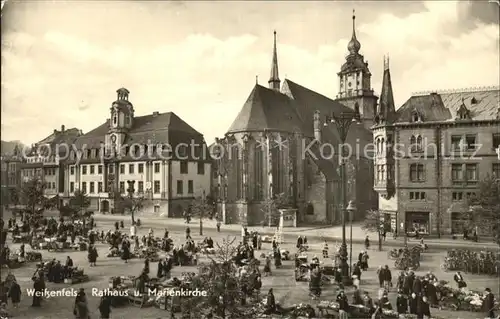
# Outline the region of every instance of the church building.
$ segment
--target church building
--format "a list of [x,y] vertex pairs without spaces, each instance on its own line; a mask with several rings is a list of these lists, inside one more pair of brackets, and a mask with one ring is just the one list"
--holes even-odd
[[274,32],[274,46],[270,76],[267,88],[256,83],[241,110],[223,138],[216,140],[218,160],[213,164],[216,168],[212,183],[214,195],[218,200],[218,210],[226,223],[238,223],[251,226],[267,223],[267,208],[272,200],[278,197],[286,202],[286,206],[297,210],[297,224],[335,224],[341,221],[343,212],[341,197],[342,185],[339,172],[339,146],[341,142],[335,123],[328,123],[332,115],[338,116],[345,112],[359,112],[361,123],[351,125],[346,141],[351,147],[352,153],[346,163],[347,173],[347,201],[354,200],[357,207],[352,219],[360,220],[367,210],[377,208],[378,197],[373,190],[373,163],[364,150],[366,145],[372,142],[372,135],[369,129],[373,122],[377,101],[370,84],[371,74],[363,57],[359,52],[361,47],[354,30],[355,17],[353,15],[353,31],[346,60],[338,74],[340,83],[337,100],[329,98],[288,79],[281,81],[279,76],[276,37]]

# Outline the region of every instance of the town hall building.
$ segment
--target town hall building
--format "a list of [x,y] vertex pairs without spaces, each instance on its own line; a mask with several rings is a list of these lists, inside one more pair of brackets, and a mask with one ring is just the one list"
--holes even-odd
[[173,112],[160,113],[154,112],[148,115],[136,116],[134,107],[129,98],[130,93],[126,88],[117,89],[117,97],[110,109],[110,118],[96,128],[81,136],[74,142],[76,151],[72,151],[66,166],[64,196],[68,202],[78,189],[87,195],[91,202],[89,209],[106,213],[114,210],[117,199],[124,196],[145,197],[144,210],[149,210],[157,215],[173,217],[181,217],[194,198],[198,198],[209,194],[211,179],[211,162],[203,157],[203,151],[206,147],[203,135],[190,126]]
[[[362,123],[352,124],[346,141],[354,151],[347,162],[347,200],[354,200],[357,208],[352,219],[362,219],[367,210],[377,208],[377,196],[373,189],[373,163],[363,150],[373,139],[369,128],[372,124],[377,105],[377,99],[371,87],[371,74],[363,57],[359,52],[361,47],[355,32],[353,15],[353,34],[347,48],[349,53],[338,75],[340,82],[337,100],[329,98],[288,79],[281,82],[278,70],[278,58],[275,32],[270,79],[267,88],[256,83],[241,110],[223,138],[215,140],[223,151],[223,156],[215,162],[216,169],[213,182],[214,197],[218,199],[218,211],[226,223],[239,223],[245,225],[258,225],[267,223],[266,212],[270,202],[278,197],[285,200],[287,206],[296,210],[297,222],[305,224],[333,224],[341,222],[343,210],[341,196],[342,185],[339,172],[338,146],[341,142],[335,124],[326,123],[329,117],[347,112],[358,112]],[[334,155],[330,148],[324,145],[333,145]]]

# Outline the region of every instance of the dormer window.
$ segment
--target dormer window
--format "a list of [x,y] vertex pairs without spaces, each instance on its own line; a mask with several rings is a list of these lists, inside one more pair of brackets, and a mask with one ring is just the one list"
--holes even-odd
[[412,112],[411,118],[411,122],[422,122],[423,120],[421,114],[417,111],[416,110]]
[[471,100],[471,104],[477,104],[478,102],[476,98],[474,97],[472,97]]
[[[469,120],[470,118],[470,112],[465,105],[464,100],[463,98],[462,100],[462,104],[459,109],[458,109],[456,118],[462,120]],[[471,102],[472,104],[472,101]]]

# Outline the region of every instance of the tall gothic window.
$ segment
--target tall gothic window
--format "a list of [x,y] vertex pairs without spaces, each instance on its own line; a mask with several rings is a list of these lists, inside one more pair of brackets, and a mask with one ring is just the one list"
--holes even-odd
[[264,187],[263,182],[263,170],[264,154],[261,145],[257,144],[255,147],[254,154],[254,195],[255,200],[263,200],[263,191]]
[[272,161],[272,167],[273,189],[273,194],[279,194],[283,192],[282,183],[282,176],[281,172],[283,171],[282,158],[281,149],[280,151],[279,147],[275,147],[271,149]]
[[231,148],[233,165],[235,177],[236,187],[236,199],[241,199],[243,194],[242,190],[243,186],[243,177],[242,175],[243,171],[242,169],[243,161],[241,157],[240,148],[235,146]]

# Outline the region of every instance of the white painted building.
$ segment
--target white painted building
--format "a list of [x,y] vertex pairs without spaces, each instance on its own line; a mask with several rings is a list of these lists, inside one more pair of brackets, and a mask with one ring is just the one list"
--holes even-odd
[[211,163],[209,158],[204,158],[199,154],[209,153],[202,150],[206,147],[202,135],[173,113],[154,113],[146,116],[134,117],[134,108],[128,100],[129,92],[125,89],[118,89],[118,98],[111,106],[111,119],[78,139],[75,144],[78,151],[71,154],[66,176],[67,189],[66,198],[70,198],[78,188],[91,198],[91,209],[105,212],[113,209],[116,196],[128,196],[129,182],[133,182],[134,196],[147,196],[146,209],[173,217],[180,217],[187,206],[196,198],[210,194],[211,186]]

